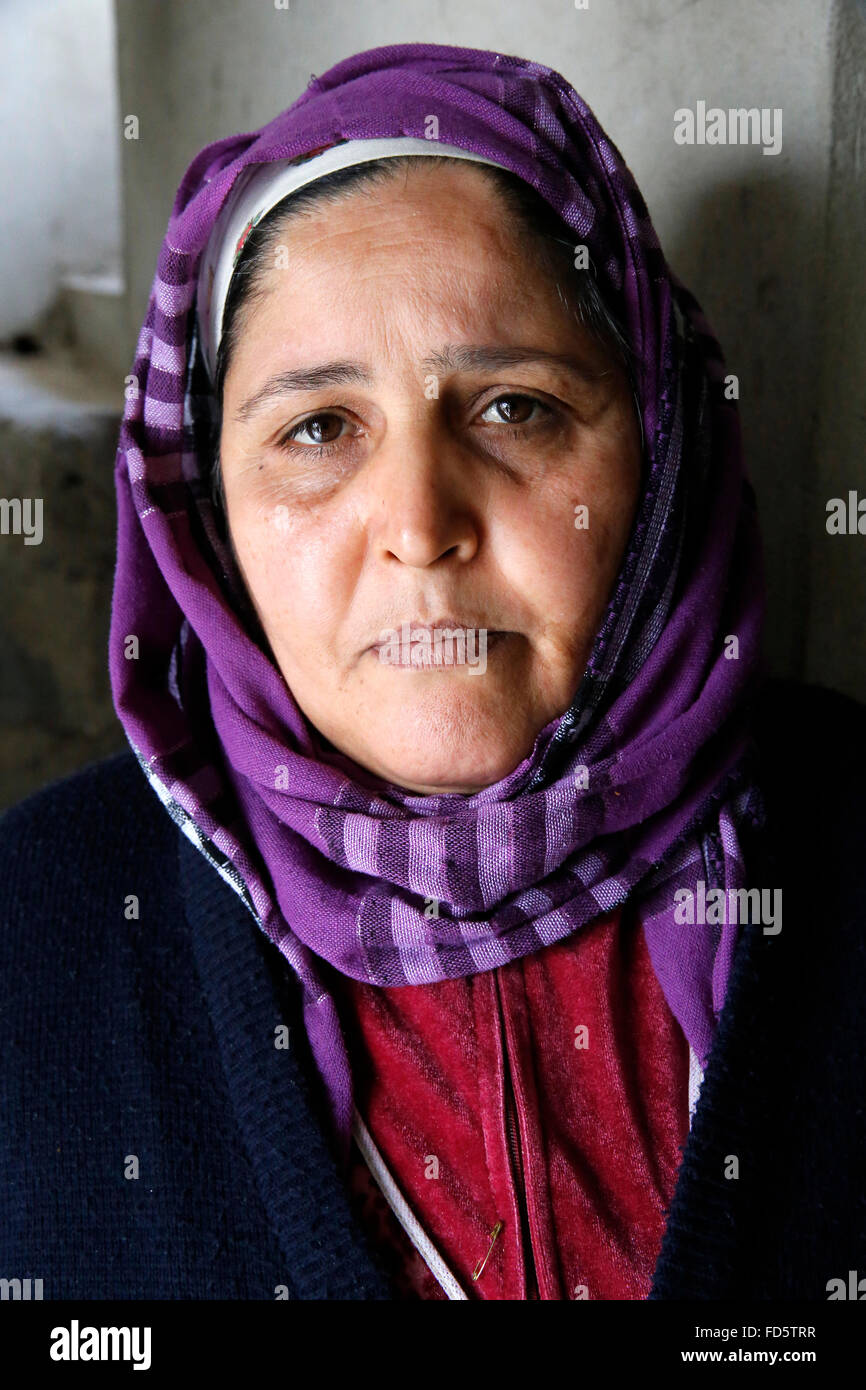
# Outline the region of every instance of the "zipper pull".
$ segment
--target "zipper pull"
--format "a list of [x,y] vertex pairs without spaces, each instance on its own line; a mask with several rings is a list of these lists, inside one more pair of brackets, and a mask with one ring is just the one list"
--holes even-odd
[[493,1246],[503,1227],[503,1222],[499,1219],[491,1232],[489,1239],[490,1243],[486,1253],[477,1263],[472,1275],[473,1282],[478,1280],[490,1256]]

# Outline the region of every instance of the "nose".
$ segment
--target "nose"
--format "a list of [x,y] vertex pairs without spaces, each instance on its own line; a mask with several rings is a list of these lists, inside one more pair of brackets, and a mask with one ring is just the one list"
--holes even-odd
[[370,524],[376,549],[383,559],[396,561],[415,568],[426,568],[446,559],[465,564],[476,554],[480,539],[480,522],[477,510],[477,495],[473,502],[471,470],[466,459],[442,425],[418,412],[390,428],[369,478],[371,489]]

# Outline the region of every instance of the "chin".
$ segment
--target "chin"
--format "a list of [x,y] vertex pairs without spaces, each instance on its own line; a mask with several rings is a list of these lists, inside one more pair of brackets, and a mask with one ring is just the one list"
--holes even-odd
[[433,796],[454,793],[472,794],[501,780],[516,766],[520,759],[504,763],[494,771],[479,771],[477,763],[458,766],[453,758],[441,766],[431,765],[427,766],[391,768],[379,773],[390,783],[416,794]]
[[501,723],[492,729],[468,732],[465,728],[445,732],[431,728],[422,741],[406,737],[403,731],[391,727],[386,756],[374,756],[373,749],[368,749],[369,757],[362,760],[388,781],[420,795],[477,792],[507,777],[527,755],[534,741],[529,733],[522,738],[505,737]]

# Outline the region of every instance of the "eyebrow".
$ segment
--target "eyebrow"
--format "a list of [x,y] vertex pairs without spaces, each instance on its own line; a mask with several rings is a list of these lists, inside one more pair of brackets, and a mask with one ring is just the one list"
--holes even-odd
[[[595,371],[578,355],[571,353],[558,353],[535,347],[472,345],[448,346],[421,359],[418,365],[424,370],[436,372],[486,370],[534,362],[559,367],[585,383],[594,383],[609,375],[608,371]],[[274,400],[293,393],[319,390],[341,385],[371,385],[376,377],[364,363],[348,360],[336,360],[312,366],[287,369],[270,376],[261,387],[239,407],[234,418],[239,423],[249,421]]]

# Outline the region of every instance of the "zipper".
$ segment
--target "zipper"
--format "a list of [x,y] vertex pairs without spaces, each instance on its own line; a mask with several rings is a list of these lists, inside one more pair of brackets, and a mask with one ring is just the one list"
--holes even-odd
[[537,1274],[532,1245],[525,1185],[525,1172],[517,1116],[517,1111],[508,1056],[507,1036],[505,1026],[504,1013],[497,967],[492,972],[502,1045],[504,1081],[504,1101],[506,1136],[510,1155],[512,1177],[520,1218],[520,1236],[526,1271],[528,1300],[537,1300],[539,1296]]

